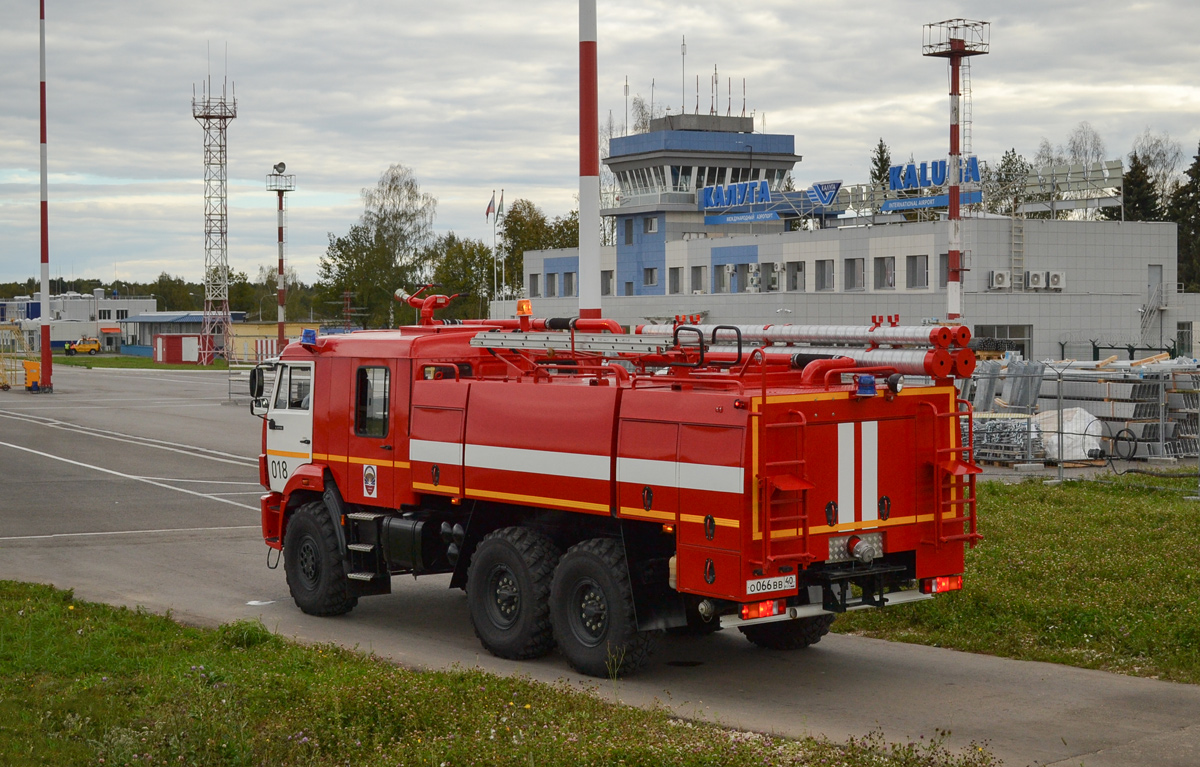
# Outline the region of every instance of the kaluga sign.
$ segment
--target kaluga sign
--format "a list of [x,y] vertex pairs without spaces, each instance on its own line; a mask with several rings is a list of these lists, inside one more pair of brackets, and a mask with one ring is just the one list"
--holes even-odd
[[[930,187],[940,187],[948,183],[947,160],[937,160],[918,163],[894,165],[889,168],[889,191],[897,191]],[[971,156],[962,160],[961,183],[977,183],[981,180],[977,157]]]
[[768,203],[772,201],[770,188],[766,179],[761,181],[736,183],[723,186],[717,185],[703,188],[703,205],[704,209],[733,207],[744,205]]

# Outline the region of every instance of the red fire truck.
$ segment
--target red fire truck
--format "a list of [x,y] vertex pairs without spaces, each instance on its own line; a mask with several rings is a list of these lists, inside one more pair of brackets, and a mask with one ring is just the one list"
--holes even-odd
[[263,419],[261,516],[265,543],[282,554],[289,589],[300,610],[317,616],[347,613],[362,596],[390,593],[393,575],[451,573],[450,587],[465,589],[474,630],[490,653],[513,660],[541,656],[556,647],[576,670],[596,676],[631,672],[645,662],[662,630],[699,633],[735,626],[756,646],[798,649],[820,640],[838,613],[920,600],[961,587],[965,547],[978,541],[969,405],[958,397],[953,381],[975,367],[966,327],[902,327],[878,317],[871,326],[707,326],[685,319],[627,334],[612,320],[532,319],[525,305],[516,320],[442,322],[432,315],[454,297],[422,293],[402,299],[421,310],[421,325],[318,337],[313,332],[285,348],[274,367],[273,389],[265,393],[263,367],[251,375],[252,411]]

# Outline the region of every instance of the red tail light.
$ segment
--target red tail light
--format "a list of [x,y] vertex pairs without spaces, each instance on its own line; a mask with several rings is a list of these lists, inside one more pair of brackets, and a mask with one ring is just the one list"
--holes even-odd
[[786,600],[782,599],[776,600],[769,600],[741,605],[740,612],[740,616],[742,620],[747,620],[772,616],[782,614],[785,609],[785,604]]
[[962,586],[962,575],[944,576],[934,578],[922,579],[919,590],[923,593],[939,593],[956,590],[961,590]]

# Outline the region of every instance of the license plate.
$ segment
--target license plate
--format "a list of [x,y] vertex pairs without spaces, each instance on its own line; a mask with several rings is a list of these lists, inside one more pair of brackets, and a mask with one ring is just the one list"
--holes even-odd
[[746,581],[746,594],[753,595],[796,589],[797,583],[795,575],[788,575],[779,577],[750,580]]

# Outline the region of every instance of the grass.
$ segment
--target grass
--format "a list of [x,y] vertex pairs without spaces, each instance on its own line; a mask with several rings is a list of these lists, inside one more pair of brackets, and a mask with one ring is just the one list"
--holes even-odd
[[53,358],[53,364],[75,367],[90,368],[153,369],[184,370],[227,370],[227,364],[223,358],[216,358],[211,366],[202,366],[195,364],[173,364],[157,363],[151,358],[132,355],[124,355],[100,353],[96,355],[78,355],[70,356],[55,354]]
[[1200,502],[1184,500],[1185,494],[1196,495],[1197,479],[1128,475],[1104,481],[1069,482],[1060,487],[1046,487],[1037,479],[1014,485],[981,482],[978,491],[979,527],[986,539],[968,554],[963,590],[946,594],[928,602],[841,616],[833,626],[836,631],[1030,660],[1044,661],[1190,683],[1200,683],[1200,574],[1196,569],[1197,543],[1200,539]]
[[990,767],[999,763],[980,745],[951,753],[942,736],[914,743],[886,744],[877,733],[838,744],[813,739],[789,740],[684,720],[662,709],[647,710],[608,703],[592,691],[490,675],[478,671],[416,672],[329,645],[303,646],[281,639],[257,622],[238,622],[210,631],[180,626],[167,617],[76,601],[68,590],[0,581],[0,765],[31,765],[379,765],[705,765],[776,765],[861,767]]

